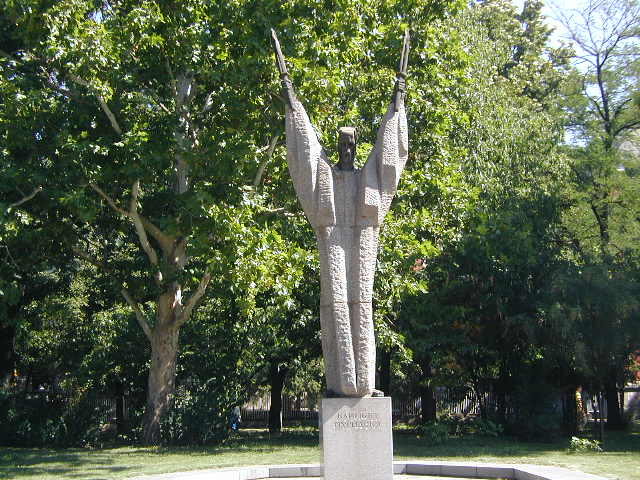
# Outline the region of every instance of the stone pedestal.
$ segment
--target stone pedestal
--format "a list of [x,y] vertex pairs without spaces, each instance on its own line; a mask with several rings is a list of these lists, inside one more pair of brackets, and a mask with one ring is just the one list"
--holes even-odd
[[324,480],[393,480],[392,414],[390,397],[367,397],[365,398],[324,398],[321,403],[320,418],[320,440],[323,454]]

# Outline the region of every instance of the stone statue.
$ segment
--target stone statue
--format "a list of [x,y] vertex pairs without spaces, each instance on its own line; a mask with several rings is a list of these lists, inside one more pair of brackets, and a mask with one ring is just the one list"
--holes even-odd
[[404,102],[409,42],[408,31],[406,34],[393,96],[378,132],[375,146],[362,169],[354,169],[357,138],[355,128],[345,126],[339,130],[338,144],[339,160],[335,166],[330,164],[304,108],[295,94],[275,32],[271,31],[281,78],[285,103],[287,156],[288,165],[298,199],[316,235],[320,259],[321,283],[320,319],[328,396],[347,396],[351,397],[382,396],[382,392],[375,390],[375,345],[372,309],[372,295],[380,226],[389,208],[408,155],[408,135]]

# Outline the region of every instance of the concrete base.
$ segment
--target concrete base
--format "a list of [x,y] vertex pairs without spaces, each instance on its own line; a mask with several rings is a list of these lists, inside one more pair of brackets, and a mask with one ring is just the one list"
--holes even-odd
[[321,400],[320,419],[320,441],[323,455],[325,480],[393,480],[392,414],[390,397],[367,397],[363,398],[325,398]]
[[[407,480],[425,476],[425,480],[439,480],[432,475],[447,477],[451,480],[458,478],[525,480],[611,480],[604,477],[573,471],[558,467],[535,465],[524,465],[490,464],[474,462],[442,462],[411,460],[394,462],[395,480]],[[296,478],[309,479],[319,479],[321,475],[321,468],[318,464],[306,465],[274,465],[203,470],[134,477],[128,480],[262,480],[270,478],[285,478],[292,480]]]

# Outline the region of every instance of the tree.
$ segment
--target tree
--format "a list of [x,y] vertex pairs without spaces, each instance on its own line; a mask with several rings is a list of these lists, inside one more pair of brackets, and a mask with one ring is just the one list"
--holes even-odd
[[[520,13],[508,2],[495,0],[475,5],[453,20],[468,55],[466,82],[460,85],[456,109],[461,115],[450,141],[463,152],[452,167],[456,172],[456,201],[441,213],[436,206],[431,232],[444,224],[449,229],[434,249],[423,254],[413,266],[414,283],[421,286],[405,297],[401,316],[407,344],[423,367],[425,378],[423,393],[430,398],[429,385],[445,384],[455,378],[458,384],[467,384],[480,394],[492,388],[500,401],[498,414],[504,416],[508,400],[522,384],[525,373],[537,371],[532,366],[542,351],[536,337],[546,285],[557,267],[558,247],[554,241],[564,201],[557,193],[567,170],[556,146],[562,133],[562,113],[558,106],[566,64],[557,51],[546,46],[550,30],[543,24],[541,2],[526,2]],[[483,399],[480,395],[483,416],[489,414]],[[521,402],[522,418],[529,406]],[[424,411],[425,418],[433,418],[434,412]]]
[[575,182],[598,234],[596,245],[576,232],[574,245],[579,249],[578,253],[583,259],[595,256],[610,264],[616,253],[615,245],[619,244],[613,222],[618,211],[634,207],[620,190],[626,190],[620,183],[630,172],[624,173],[625,158],[618,149],[623,140],[636,129],[640,127],[640,104],[638,95],[637,80],[640,67],[640,5],[632,0],[617,2],[606,0],[592,0],[582,9],[560,14],[562,23],[569,33],[575,53],[574,62],[578,70],[574,74],[574,90],[569,92],[569,107],[571,111],[571,127],[577,144],[573,148]]
[[[159,442],[161,418],[168,410],[174,390],[180,332],[204,297],[215,272],[223,277],[224,258],[232,258],[233,241],[244,234],[244,226],[225,221],[229,212],[240,210],[293,211],[297,209],[290,185],[284,183],[283,156],[276,163],[269,160],[280,136],[279,123],[278,86],[267,33],[272,26],[280,31],[288,59],[297,64],[296,85],[314,106],[309,112],[325,132],[341,118],[361,126],[364,140],[373,143],[373,121],[382,109],[389,90],[381,87],[392,78],[404,21],[416,22],[422,32],[434,35],[427,22],[443,17],[456,2],[391,2],[382,6],[370,1],[318,6],[302,2],[283,3],[242,1],[203,4],[196,2],[94,2],[83,0],[56,2],[34,0],[27,2],[3,2],[2,80],[14,91],[9,97],[4,136],[16,140],[2,152],[5,158],[19,158],[21,137],[43,148],[39,155],[26,158],[25,166],[39,166],[47,181],[42,184],[62,211],[56,218],[69,228],[66,244],[80,259],[100,269],[105,290],[121,292],[151,346],[144,439],[147,443]],[[39,121],[28,122],[30,108],[40,113]],[[15,116],[24,119],[16,129]]]
[[[579,273],[582,282],[594,281],[602,289],[608,281],[613,289],[617,279],[627,277],[637,254],[640,224],[637,220],[640,209],[637,193],[640,185],[636,167],[638,160],[620,149],[620,145],[640,127],[640,110],[637,82],[640,65],[640,4],[632,0],[619,1],[588,1],[584,8],[559,15],[575,50],[574,88],[568,92],[567,103],[571,117],[570,128],[573,138],[566,150],[572,159],[572,181],[569,191],[571,206],[565,218],[565,235],[568,248],[566,253],[588,272],[605,270],[609,274],[602,276]],[[623,424],[618,393],[622,386],[624,363],[616,360],[603,369],[604,362],[593,357],[589,364],[600,380],[594,382],[604,388],[608,404],[608,426],[618,428]],[[607,308],[589,308],[590,313],[581,317],[585,331],[601,330],[601,335],[612,335],[624,325],[628,325],[630,312],[622,297],[609,295],[609,301],[622,301],[622,305],[609,304]],[[628,354],[626,342],[617,341],[611,337],[611,348],[622,348],[611,353],[616,358],[625,358]],[[597,353],[599,337],[586,337],[590,349]],[[616,315],[609,315],[604,311],[617,311]]]

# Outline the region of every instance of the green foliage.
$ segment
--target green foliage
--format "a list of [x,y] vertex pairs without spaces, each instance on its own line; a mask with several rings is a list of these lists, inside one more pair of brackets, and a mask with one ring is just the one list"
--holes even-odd
[[426,445],[431,446],[443,444],[449,439],[449,426],[444,423],[436,421],[430,421],[432,422],[427,422],[417,427],[416,432],[419,439]]
[[575,437],[571,437],[567,453],[574,454],[581,454],[594,452],[598,453],[603,451],[601,446],[601,442],[585,438],[580,438],[573,436]]
[[27,446],[41,446],[59,443],[60,439],[64,434],[64,424],[61,417],[64,405],[59,402],[49,402],[41,396],[13,395],[4,391],[0,391],[0,411],[2,415],[1,421],[3,425],[1,442],[6,445]]
[[228,415],[233,407],[235,399],[230,396],[232,390],[226,385],[210,381],[202,385],[191,384],[188,389],[184,387],[178,388],[172,400],[173,406],[162,422],[161,427],[163,443],[174,445],[203,445],[220,443],[228,437],[230,430]]
[[497,437],[503,433],[504,429],[502,425],[493,421],[474,416],[454,415],[447,415],[440,418],[440,422],[448,426],[449,433],[454,436],[462,436],[473,435],[483,437]]
[[[225,439],[227,410],[264,387],[270,364],[285,366],[291,373],[290,391],[322,390],[317,310],[318,270],[314,236],[298,205],[286,167],[279,85],[268,36],[269,28],[277,29],[294,82],[331,157],[338,127],[349,123],[359,130],[360,164],[374,140],[379,118],[389,99],[403,29],[409,25],[412,35],[409,89],[410,158],[381,236],[374,304],[378,348],[392,354],[402,392],[413,394],[424,386],[465,384],[479,394],[492,388],[500,400],[496,413],[483,404],[483,419],[454,428],[473,434],[497,435],[509,407],[515,405],[516,421],[507,427],[524,438],[540,438],[556,428],[557,412],[540,399],[582,380],[600,389],[608,378],[623,383],[628,352],[638,344],[639,221],[638,159],[615,150],[637,119],[637,43],[626,37],[624,52],[614,49],[601,81],[612,101],[609,126],[580,88],[600,79],[568,68],[566,48],[550,49],[540,1],[527,1],[520,13],[507,1],[388,1],[182,2],[0,1],[0,256],[0,329],[9,333],[20,373],[45,371],[46,381],[93,393],[128,394],[138,409],[143,407],[150,346],[119,292],[126,285],[153,329],[159,319],[159,296],[177,286],[185,303],[207,270],[213,280],[181,336],[174,407],[162,426],[166,443],[212,443]],[[64,419],[38,418],[36,408],[25,406],[34,418],[15,410],[10,424],[24,442],[67,441],[97,445],[104,441],[89,412],[72,433]],[[90,184],[101,188],[121,210],[133,208],[170,238],[185,243],[185,265],[173,265],[169,254],[154,265],[128,215],[118,214]],[[561,149],[568,111],[584,144]],[[439,422],[422,432],[434,444],[447,439]],[[185,169],[188,189],[177,190],[177,167]],[[151,249],[162,248],[145,223]],[[138,179],[142,189],[131,204],[132,186]],[[14,358],[1,368],[4,376],[17,364]],[[177,94],[188,84],[187,97]]]
[[[421,365],[424,378],[433,385],[466,385],[473,388],[481,402],[482,416],[503,422],[507,411],[507,396],[523,382],[523,372],[545,353],[546,344],[541,340],[540,316],[549,290],[548,280],[561,268],[558,262],[560,248],[555,241],[565,202],[560,192],[567,173],[567,166],[557,145],[562,135],[563,115],[557,105],[566,65],[545,45],[550,31],[542,25],[541,2],[528,2],[520,14],[509,2],[497,0],[474,5],[451,21],[461,33],[462,44],[467,54],[467,81],[458,85],[458,109],[464,113],[450,141],[465,153],[452,165],[459,201],[448,207],[454,220],[448,224],[447,235],[432,244],[438,247],[415,256],[411,273],[413,288],[402,298],[401,323],[408,345]],[[498,400],[497,411],[490,411],[482,394],[493,390]]]
[[42,392],[29,394],[0,390],[0,417],[3,427],[0,437],[0,443],[7,445],[37,447],[68,447],[72,446],[87,447],[102,447],[109,438],[100,420],[105,414],[104,408],[95,402],[95,397],[84,394],[75,399],[64,394]]

